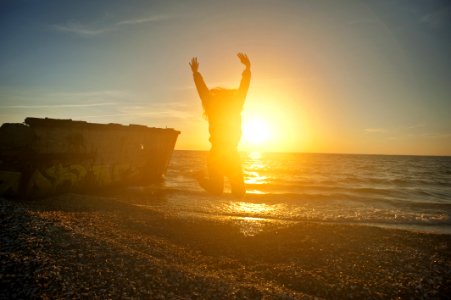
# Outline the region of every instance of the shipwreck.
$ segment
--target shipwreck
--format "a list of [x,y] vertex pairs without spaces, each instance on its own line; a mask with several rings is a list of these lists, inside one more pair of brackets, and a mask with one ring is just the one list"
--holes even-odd
[[100,124],[69,120],[33,118],[26,118],[24,123],[5,123],[0,128],[0,195],[33,197],[42,196],[71,191],[81,191],[111,186],[146,185],[161,181],[169,163],[178,136],[180,132],[170,128],[153,128],[141,125]]

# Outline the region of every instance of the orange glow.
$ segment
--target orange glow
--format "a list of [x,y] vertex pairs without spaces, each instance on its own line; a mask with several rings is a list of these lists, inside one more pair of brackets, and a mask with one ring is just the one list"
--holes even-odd
[[250,152],[246,161],[246,165],[244,166],[245,182],[248,185],[252,184],[254,188],[249,189],[249,185],[246,193],[251,194],[266,194],[262,191],[257,186],[267,183],[268,177],[261,174],[261,170],[265,169],[266,167],[263,162],[262,158],[262,154],[259,152]]
[[237,202],[230,205],[231,207],[231,211],[242,214],[253,215],[263,214],[266,213],[270,212],[274,210],[274,207],[270,205],[262,203]]
[[[313,125],[323,124],[323,120],[317,117],[313,118],[312,107],[316,107],[318,96],[314,89],[306,89],[313,84],[302,83],[303,88],[300,92],[296,87],[298,83],[294,81],[294,75],[291,74],[289,69],[278,68],[274,69],[273,65],[265,66],[265,61],[259,61],[259,69],[255,68],[252,74],[265,74],[269,69],[276,74],[259,77],[255,75],[251,79],[251,85],[245,101],[242,113],[242,122],[241,127],[242,133],[238,151],[253,152],[292,152],[315,151],[317,146],[321,146],[321,141],[312,139],[317,130]],[[199,149],[206,150],[210,148],[208,132],[208,121],[201,116],[199,96],[195,93],[193,98],[196,102],[194,114],[197,118],[197,122],[193,123],[189,118],[184,125],[185,129],[180,136],[176,146],[179,149]],[[216,78],[210,75],[208,81],[209,86],[223,86],[227,88],[237,88],[237,75],[241,69],[240,64],[233,64],[237,68],[235,69],[227,65],[218,69],[226,69]],[[224,78],[224,74],[231,76],[220,82],[214,79]],[[285,77],[279,77],[282,72]]]
[[305,121],[303,117],[303,113],[298,104],[287,89],[283,87],[275,87],[274,90],[269,90],[263,86],[255,85],[253,90],[248,96],[242,116],[242,138],[240,146],[242,150],[247,151],[268,152],[289,151],[295,148],[302,150],[301,146],[306,142],[306,136]]
[[272,135],[271,128],[269,124],[264,119],[257,117],[252,117],[244,120],[242,129],[243,131],[243,142],[247,143],[251,145],[261,145],[267,142],[271,139]]

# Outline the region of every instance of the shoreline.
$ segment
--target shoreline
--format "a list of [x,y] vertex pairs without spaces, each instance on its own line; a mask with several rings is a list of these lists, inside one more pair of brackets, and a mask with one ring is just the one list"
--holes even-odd
[[320,224],[313,222],[304,222],[283,227],[271,226],[252,236],[244,236],[236,223],[190,218],[183,218],[117,201],[108,196],[70,194],[40,200],[23,202],[0,198],[1,230],[1,298],[114,297],[131,297],[163,299],[202,299],[225,298],[247,299],[354,298],[413,298],[429,297],[444,298],[451,293],[451,241],[448,235],[417,232],[347,224]]
[[398,230],[411,232],[415,233],[430,234],[443,235],[447,235],[451,236],[451,225],[438,225],[434,224],[428,225],[422,224],[424,225],[410,224],[395,224],[373,223],[349,223],[351,224],[374,227],[384,228],[390,230]]
[[[451,226],[448,224],[439,225],[435,224],[421,224],[395,223],[370,222],[340,221],[308,220],[284,219],[263,217],[257,217],[233,215],[212,215],[207,213],[195,212],[179,212],[178,218],[189,218],[209,220],[221,222],[232,222],[247,221],[245,222],[256,221],[266,224],[270,224],[266,227],[286,227],[290,225],[309,223],[323,225],[336,225],[363,226],[381,228],[389,230],[397,230],[406,231],[414,233],[432,234],[441,235],[451,235]],[[154,208],[148,205],[141,205],[131,204],[145,209],[154,210]],[[252,233],[251,236],[256,234]],[[256,233],[260,233],[261,230]]]

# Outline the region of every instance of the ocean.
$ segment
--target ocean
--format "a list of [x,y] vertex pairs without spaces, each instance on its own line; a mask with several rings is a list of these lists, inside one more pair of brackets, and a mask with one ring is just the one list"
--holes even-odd
[[451,234],[451,157],[375,155],[287,153],[242,153],[242,161],[247,191],[245,198],[241,199],[234,198],[230,193],[230,187],[226,184],[225,194],[221,196],[211,196],[199,187],[193,175],[201,171],[206,171],[206,151],[174,151],[164,182],[157,190],[152,190],[154,198],[132,197],[129,201],[135,201],[137,205],[159,209],[187,218],[204,218],[233,221],[239,225],[243,234],[254,235],[268,226],[292,224],[298,222],[328,222],[387,227],[430,232]]

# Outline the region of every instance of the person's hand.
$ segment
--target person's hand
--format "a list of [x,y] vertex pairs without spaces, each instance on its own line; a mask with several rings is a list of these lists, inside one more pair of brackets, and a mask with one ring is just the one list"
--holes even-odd
[[193,73],[194,73],[198,72],[199,62],[198,64],[197,57],[194,57],[189,64]]
[[248,68],[250,68],[250,61],[247,55],[243,53],[239,52],[241,53],[238,53],[237,55],[241,62],[243,64]]

